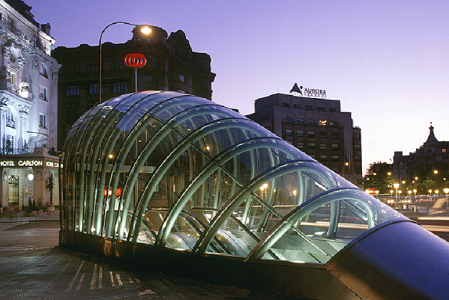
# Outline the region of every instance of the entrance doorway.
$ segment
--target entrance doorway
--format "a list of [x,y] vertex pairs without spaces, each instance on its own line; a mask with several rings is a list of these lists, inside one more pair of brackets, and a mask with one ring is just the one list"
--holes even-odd
[[9,175],[8,180],[8,205],[11,206],[18,206],[19,204],[19,176],[13,175]]

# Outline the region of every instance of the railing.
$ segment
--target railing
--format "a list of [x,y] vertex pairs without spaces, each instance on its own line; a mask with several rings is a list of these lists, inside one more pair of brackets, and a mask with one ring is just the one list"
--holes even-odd
[[0,153],[4,155],[9,154],[9,155],[20,154],[30,154],[34,153],[34,150],[30,150],[29,148],[10,148],[6,147],[2,149],[0,149]]
[[35,38],[31,38],[28,36],[18,28],[15,26],[5,18],[1,18],[0,22],[4,25],[6,29],[10,31],[24,41],[30,45],[43,51],[47,53],[49,53],[49,48],[43,45],[40,40],[39,40]]

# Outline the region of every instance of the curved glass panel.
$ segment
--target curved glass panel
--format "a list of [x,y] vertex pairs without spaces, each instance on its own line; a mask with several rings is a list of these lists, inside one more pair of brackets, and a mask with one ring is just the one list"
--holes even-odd
[[403,217],[363,192],[307,155],[257,124],[232,110],[195,96],[170,92],[143,92],[123,95],[100,104],[83,115],[70,129],[61,157],[62,173],[61,228],[95,235],[186,251],[214,253],[251,259],[264,259],[316,263],[325,263],[352,240],[364,232],[387,221]]

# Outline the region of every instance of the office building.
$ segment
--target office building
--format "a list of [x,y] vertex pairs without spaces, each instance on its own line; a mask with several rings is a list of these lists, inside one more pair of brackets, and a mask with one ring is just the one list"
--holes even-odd
[[362,177],[361,129],[353,125],[351,112],[341,112],[340,100],[322,98],[326,91],[312,90],[317,93],[308,93],[309,96],[304,96],[305,93],[275,94],[255,100],[255,112],[247,116],[248,117],[277,135],[334,171],[355,184],[360,185]]

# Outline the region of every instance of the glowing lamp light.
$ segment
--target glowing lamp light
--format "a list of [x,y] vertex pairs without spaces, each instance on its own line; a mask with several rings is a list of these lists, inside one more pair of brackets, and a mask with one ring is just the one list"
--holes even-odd
[[29,173],[27,177],[29,181],[32,181],[34,178],[34,176],[31,172],[30,175]]
[[141,30],[142,33],[147,34],[151,33],[151,28],[149,27],[142,27]]

